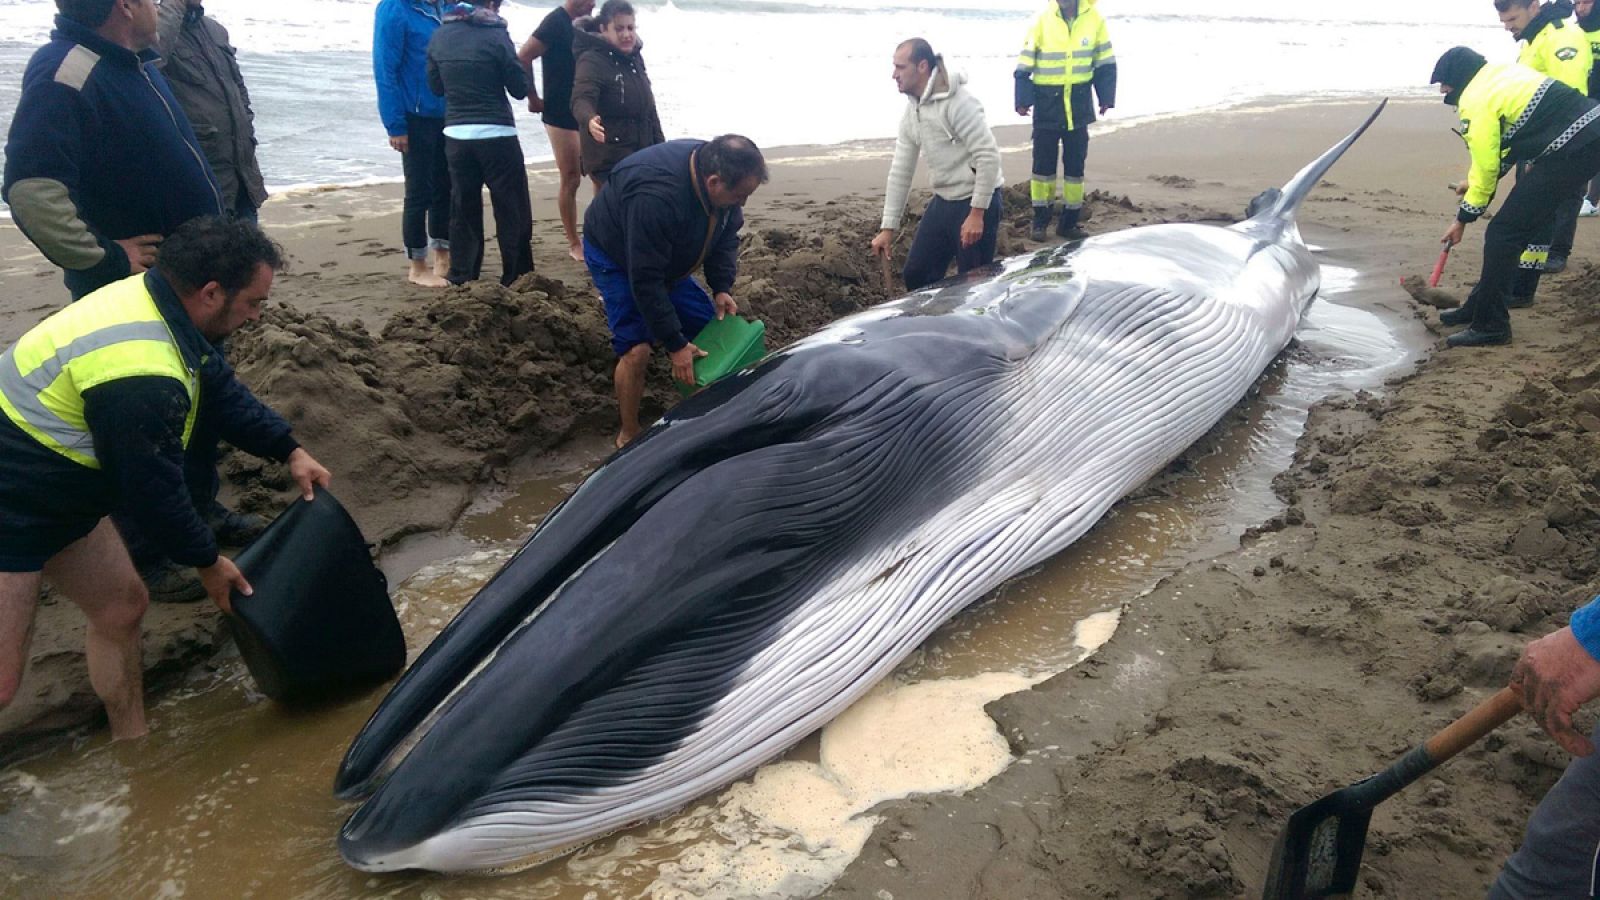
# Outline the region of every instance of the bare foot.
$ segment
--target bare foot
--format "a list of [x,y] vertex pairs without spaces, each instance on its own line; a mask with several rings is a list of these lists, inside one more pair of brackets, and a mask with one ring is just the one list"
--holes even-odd
[[639,432],[628,433],[619,431],[614,441],[615,448],[619,450],[623,448],[638,436]]
[[443,250],[437,249],[433,251],[434,256],[433,269],[434,274],[441,279],[447,279],[451,266],[451,254],[449,250]]
[[429,269],[425,262],[421,260],[413,260],[408,274],[408,281],[417,285],[430,288],[441,288],[449,286],[449,282]]
[[569,245],[568,255],[571,259],[581,263],[585,261],[581,245],[577,244]]

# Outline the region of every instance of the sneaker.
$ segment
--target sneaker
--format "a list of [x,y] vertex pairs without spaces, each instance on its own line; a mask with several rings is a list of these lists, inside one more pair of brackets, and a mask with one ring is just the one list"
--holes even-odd
[[1462,347],[1504,345],[1509,344],[1511,340],[1511,332],[1509,328],[1503,331],[1481,331],[1470,327],[1465,330],[1449,336],[1447,340],[1447,347]]
[[181,566],[167,559],[139,568],[138,574],[147,587],[151,601],[159,603],[188,603],[203,599],[208,595],[197,573],[193,568]]
[[205,518],[207,525],[220,545],[241,547],[247,545],[262,533],[268,525],[268,521],[259,515],[231,510],[216,501],[212,505]]
[[1472,313],[1464,306],[1454,309],[1444,310],[1439,315],[1439,320],[1442,325],[1451,326],[1469,325],[1472,320]]
[[1578,215],[1582,217],[1594,217],[1600,214],[1600,207],[1598,207],[1588,199],[1586,197],[1583,202],[1582,207]]
[[1542,268],[1543,273],[1550,274],[1562,272],[1566,269],[1568,262],[1568,257],[1554,254],[1550,254],[1547,259]]

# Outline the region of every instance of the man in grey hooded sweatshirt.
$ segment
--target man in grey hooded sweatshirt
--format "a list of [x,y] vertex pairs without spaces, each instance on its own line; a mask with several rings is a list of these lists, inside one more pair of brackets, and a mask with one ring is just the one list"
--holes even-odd
[[934,196],[925,211],[908,256],[903,278],[909,291],[943,279],[953,258],[961,273],[993,261],[1000,218],[1002,176],[999,150],[980,101],[964,88],[965,75],[952,72],[926,41],[915,37],[898,45],[894,57],[894,80],[909,102],[901,122],[889,175],[880,233],[871,241],[871,252],[886,259],[903,215],[918,156],[925,153]]

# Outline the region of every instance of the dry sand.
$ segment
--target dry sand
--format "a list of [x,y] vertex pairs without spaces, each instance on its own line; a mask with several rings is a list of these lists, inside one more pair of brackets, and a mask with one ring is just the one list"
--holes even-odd
[[[1517,313],[1511,348],[1440,352],[1379,393],[1338,397],[1314,410],[1292,467],[1277,480],[1285,512],[1249,531],[1237,551],[1184,570],[1129,604],[1123,627],[1092,663],[989,707],[1016,751],[1035,756],[970,794],[895,802],[861,858],[830,895],[860,898],[1242,896],[1258,893],[1275,828],[1291,809],[1380,767],[1503,683],[1522,642],[1562,625],[1569,610],[1595,591],[1600,514],[1600,366],[1590,362],[1600,319],[1592,302],[1600,271],[1580,262],[1594,235],[1581,233],[1574,272],[1549,279],[1537,307]],[[396,186],[275,197],[263,218],[293,258],[264,323],[233,342],[241,377],[294,422],[302,442],[336,472],[335,489],[375,542],[448,527],[470,500],[515,464],[614,429],[604,325],[583,271],[561,253],[548,170],[534,170],[538,274],[507,290],[489,284],[438,294],[402,283]],[[773,181],[752,200],[736,298],[783,342],[887,296],[865,246],[876,228],[887,146],[875,142],[773,153]],[[1232,221],[1259,189],[1278,184],[1358,122],[1367,103],[1324,103],[1141,124],[1097,137],[1089,161],[1094,232],[1164,221]],[[1396,282],[1430,267],[1454,204],[1444,187],[1466,164],[1449,112],[1432,102],[1396,103],[1310,200],[1301,217],[1307,239],[1364,277],[1354,297],[1417,340],[1434,341],[1434,297],[1415,302]],[[1402,897],[1481,895],[1541,791],[1559,775],[1560,750],[1520,719],[1376,815],[1365,867],[1368,894]],[[22,698],[0,715],[0,760],[94,714],[81,659],[81,617],[61,603],[43,606]],[[0,339],[8,342],[66,298],[54,274],[9,227],[0,230]],[[208,606],[154,607],[146,653],[153,684],[211,656],[219,624]],[[240,505],[270,510],[285,500],[285,473],[234,453],[223,466]],[[1451,266],[1444,286],[1459,289],[1474,277],[1482,230],[1476,227]],[[1014,186],[1002,253],[1025,250],[1025,204]],[[1026,177],[1025,132],[1004,129],[1008,182]],[[647,402],[657,411],[672,402],[660,359]]]

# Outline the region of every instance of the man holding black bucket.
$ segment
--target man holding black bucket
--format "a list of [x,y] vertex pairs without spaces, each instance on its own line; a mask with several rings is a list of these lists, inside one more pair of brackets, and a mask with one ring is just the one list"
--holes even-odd
[[330,482],[331,474],[295,442],[288,425],[240,384],[213,344],[259,316],[277,270],[282,267],[282,251],[252,223],[203,216],[179,227],[164,243],[159,264],[149,272],[112,283],[40,323],[0,356],[0,483],[0,708],[14,699],[23,675],[41,580],[45,577],[88,616],[87,659],[91,683],[106,707],[114,740],[145,734],[139,625],[150,598],[107,514],[116,507],[130,512],[174,560],[197,568],[208,595],[226,611],[234,588],[247,596],[252,590],[233,562],[218,554],[216,541],[191,502],[184,478],[184,451],[201,408],[216,419],[223,438],[247,452],[284,462],[304,497]]

